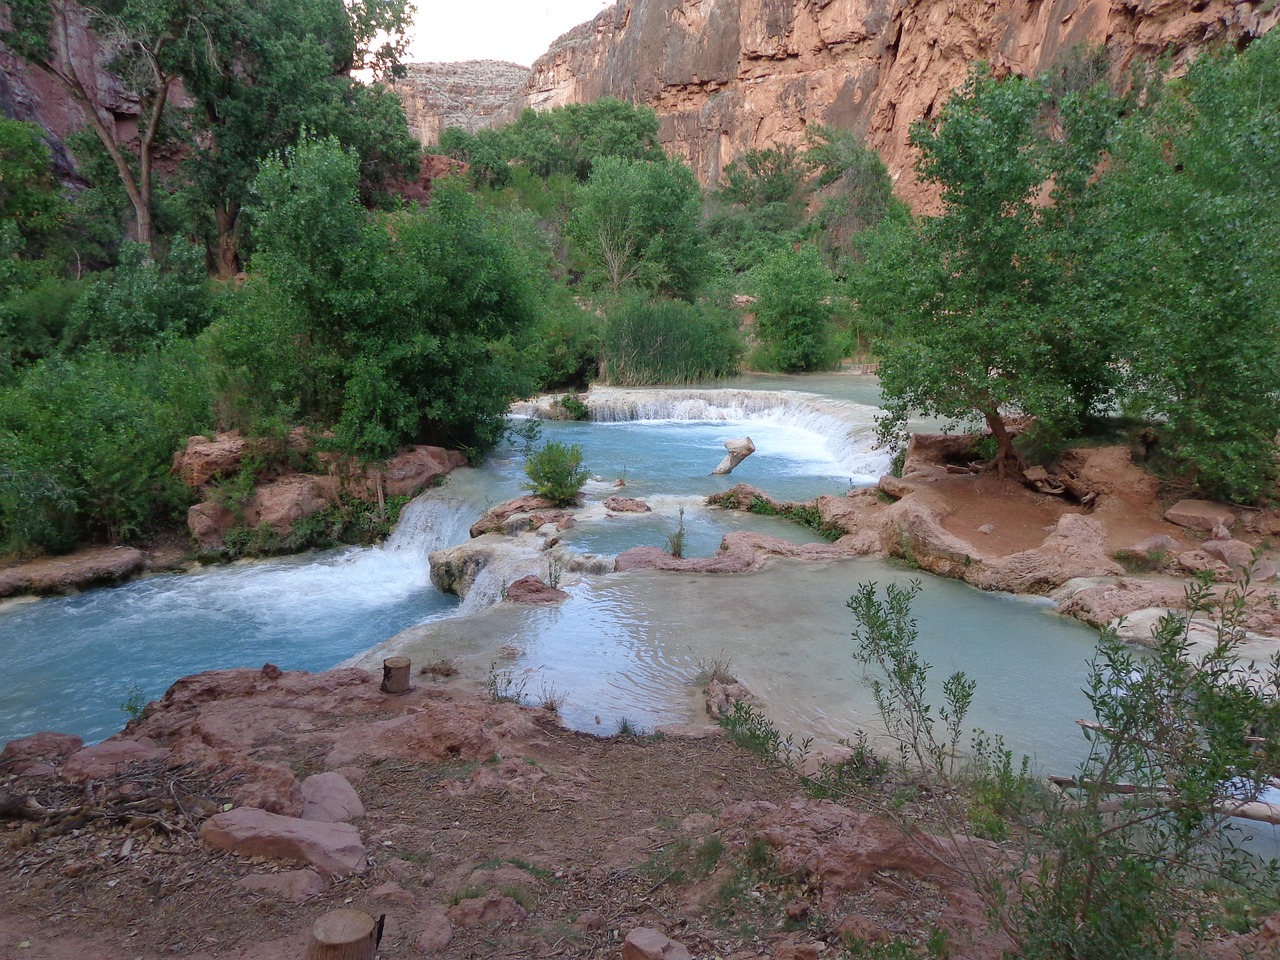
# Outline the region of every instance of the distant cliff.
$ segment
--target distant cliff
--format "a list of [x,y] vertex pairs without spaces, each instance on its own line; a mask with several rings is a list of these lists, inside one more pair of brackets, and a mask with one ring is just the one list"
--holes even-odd
[[436,142],[444,129],[451,126],[461,127],[471,132],[494,123],[497,116],[504,111],[514,111],[514,115],[501,117],[498,122],[514,119],[524,98],[530,75],[529,68],[502,61],[482,60],[457,63],[419,63],[407,65],[405,77],[390,85],[401,96],[410,130],[424,146]]
[[661,139],[668,150],[688,159],[704,184],[716,183],[725,164],[749,150],[773,143],[800,143],[808,124],[820,123],[858,131],[886,160],[904,198],[926,208],[934,198],[914,184],[908,135],[911,122],[933,114],[977,60],[1024,75],[1045,70],[1077,47],[1105,48],[1112,75],[1121,78],[1135,59],[1151,60],[1168,52],[1179,67],[1207,46],[1222,41],[1243,42],[1272,28],[1280,17],[1280,4],[1269,0],[790,0],[620,0],[614,7],[561,37],[533,66],[525,101],[539,109],[611,95],[652,106],[661,116]]

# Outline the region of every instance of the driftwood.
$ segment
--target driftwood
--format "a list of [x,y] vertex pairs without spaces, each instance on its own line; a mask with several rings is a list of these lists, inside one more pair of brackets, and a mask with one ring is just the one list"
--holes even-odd
[[1043,466],[1033,466],[1023,470],[1023,480],[1026,485],[1042,494],[1058,496],[1080,505],[1091,511],[1096,505],[1098,494],[1084,485],[1072,473],[1052,474]]

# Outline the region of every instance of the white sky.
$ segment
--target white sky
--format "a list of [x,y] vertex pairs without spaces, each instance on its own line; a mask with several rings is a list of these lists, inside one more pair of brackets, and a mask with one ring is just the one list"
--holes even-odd
[[416,0],[416,27],[410,32],[411,44],[402,62],[450,62],[481,59],[503,60],[529,66],[547,50],[553,40],[576,25],[591,19],[611,4],[613,0]]

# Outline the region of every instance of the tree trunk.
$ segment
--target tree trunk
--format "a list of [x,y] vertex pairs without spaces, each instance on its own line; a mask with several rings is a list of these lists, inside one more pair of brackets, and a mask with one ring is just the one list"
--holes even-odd
[[215,203],[216,247],[213,258],[217,278],[221,280],[230,280],[240,272],[241,264],[238,254],[238,239],[236,234],[239,208],[237,204]]
[[1005,480],[1010,464],[1019,469],[1022,465],[1021,459],[1014,448],[1012,439],[998,410],[983,411],[987,425],[998,444],[998,449],[995,462],[999,479]]
[[378,943],[381,937],[382,922],[359,910],[344,908],[325,913],[313,925],[304,960],[374,960]]
[[406,693],[411,689],[410,684],[411,660],[405,657],[398,656],[388,658],[383,661],[384,670],[382,683],[380,689],[384,692],[396,695]]

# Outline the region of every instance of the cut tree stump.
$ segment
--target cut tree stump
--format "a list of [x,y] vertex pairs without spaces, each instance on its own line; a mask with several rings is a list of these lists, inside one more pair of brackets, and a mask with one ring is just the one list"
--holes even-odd
[[374,960],[378,943],[381,937],[382,920],[356,909],[344,908],[331,911],[318,918],[313,925],[304,960]]
[[384,659],[383,664],[383,678],[380,688],[384,693],[399,694],[407,693],[410,689],[411,662],[409,658],[397,656]]

